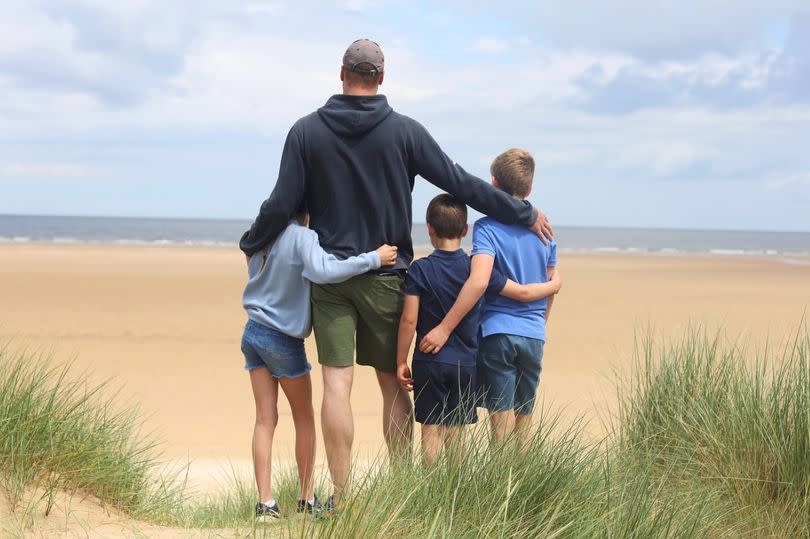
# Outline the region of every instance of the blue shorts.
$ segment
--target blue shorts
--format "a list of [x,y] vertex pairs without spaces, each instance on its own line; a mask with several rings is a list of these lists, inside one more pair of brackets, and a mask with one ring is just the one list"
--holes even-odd
[[476,386],[476,367],[417,360],[413,362],[412,371],[415,400],[415,418],[418,423],[432,425],[460,425],[477,423],[477,416],[475,396]]
[[484,406],[489,410],[495,412],[513,410],[517,413],[527,415],[532,413],[536,393],[542,368],[544,340],[505,334],[494,334],[479,339],[478,360],[478,378]]
[[245,370],[249,371],[261,367],[267,367],[274,378],[295,378],[306,374],[312,369],[306,357],[303,339],[292,337],[250,320],[246,324],[241,343],[241,349],[245,357]]

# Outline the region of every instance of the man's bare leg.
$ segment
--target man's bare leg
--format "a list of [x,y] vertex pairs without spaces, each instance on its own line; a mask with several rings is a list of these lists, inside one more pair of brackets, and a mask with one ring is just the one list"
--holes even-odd
[[354,435],[354,427],[351,403],[350,399],[353,380],[353,366],[337,367],[322,365],[323,381],[323,396],[321,413],[322,429],[327,460],[334,488],[334,502],[338,503],[348,487],[351,462],[351,452]]
[[413,407],[408,393],[401,388],[394,373],[389,373],[375,370],[383,399],[383,431],[389,453],[391,458],[408,454],[412,450],[413,436]]

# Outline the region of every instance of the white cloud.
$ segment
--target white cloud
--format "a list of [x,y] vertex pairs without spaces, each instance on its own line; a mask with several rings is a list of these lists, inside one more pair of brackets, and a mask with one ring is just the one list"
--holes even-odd
[[806,186],[810,187],[810,172],[799,173],[767,179],[763,184],[767,191],[779,191],[790,186]]
[[486,53],[496,53],[505,51],[509,48],[509,44],[505,41],[500,39],[488,37],[482,37],[475,41],[472,47],[472,50]]
[[623,148],[615,160],[615,165],[624,168],[634,168],[649,171],[656,176],[665,177],[673,176],[687,171],[696,166],[709,162],[714,155],[713,151],[699,147],[694,143],[683,140],[669,141],[643,142]]

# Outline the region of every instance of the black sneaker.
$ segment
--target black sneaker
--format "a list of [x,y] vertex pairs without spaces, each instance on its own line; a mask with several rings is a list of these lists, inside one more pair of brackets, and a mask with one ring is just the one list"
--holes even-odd
[[316,512],[320,507],[319,501],[316,494],[313,494],[313,503],[302,499],[298,501],[298,513],[303,513],[312,514]]
[[257,502],[255,509],[256,521],[260,523],[269,522],[281,517],[278,505],[275,501],[271,507],[261,502]]
[[336,504],[334,500],[334,496],[332,494],[327,500],[326,504],[322,504],[318,509],[316,516],[319,518],[328,518],[333,517],[337,515],[338,509]]

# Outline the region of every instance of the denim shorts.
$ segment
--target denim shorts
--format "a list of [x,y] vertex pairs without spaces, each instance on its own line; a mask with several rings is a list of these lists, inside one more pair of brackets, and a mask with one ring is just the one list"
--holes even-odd
[[542,368],[544,340],[505,334],[494,334],[479,339],[478,362],[478,380],[484,406],[492,412],[513,410],[517,413],[527,415],[532,413],[536,393]]
[[476,367],[415,360],[412,366],[413,375],[415,420],[420,424],[437,425],[463,425],[477,422],[476,399]]
[[306,357],[303,339],[292,337],[250,320],[246,324],[241,343],[241,349],[245,357],[245,370],[249,371],[261,367],[267,367],[274,378],[295,378],[306,374],[312,369]]

